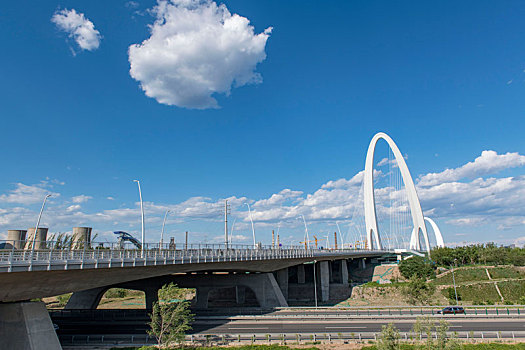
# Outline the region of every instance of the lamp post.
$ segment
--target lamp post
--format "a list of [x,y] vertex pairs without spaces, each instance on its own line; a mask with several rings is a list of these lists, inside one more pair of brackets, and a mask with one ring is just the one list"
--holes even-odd
[[301,214],[300,218],[301,217],[302,217],[305,228],[305,238],[306,246],[309,250],[309,235],[307,226],[306,221],[304,215]]
[[452,267],[453,282],[455,295],[456,303],[457,306],[458,304],[458,298],[456,286],[455,281],[454,268],[456,265],[456,263],[457,259],[454,259],[454,267]]
[[35,228],[34,234],[33,235],[31,252],[31,256],[33,256],[34,249],[36,240],[36,236],[38,231],[38,228],[41,218],[45,205],[47,198],[51,197],[51,194],[47,194],[44,198],[42,206],[39,214]]
[[316,279],[316,260],[314,260],[313,268],[314,282],[314,292],[315,306],[317,310],[318,305],[317,294],[317,289],[316,284],[317,286]]
[[232,225],[230,234],[229,239],[229,244],[230,248],[232,244],[232,239],[234,230],[235,222],[236,224],[237,217],[235,217]]
[[172,210],[168,209],[167,209],[165,214],[162,227],[160,240],[160,244],[159,249],[162,249],[163,239],[164,230],[167,217],[168,213]]
[[248,206],[250,219],[251,223],[253,239],[253,243],[255,249],[256,247],[256,240],[254,228],[253,217],[252,219],[251,209],[248,203],[243,203]]
[[338,229],[341,242],[341,248],[344,249],[344,239],[343,234],[340,229],[338,222],[336,220],[336,224]]
[[142,254],[140,255],[143,255],[145,242],[145,232],[144,213],[143,202],[142,198],[140,182],[139,180],[132,180],[138,184],[139,197],[140,201],[141,213],[141,227],[142,239],[141,250]]

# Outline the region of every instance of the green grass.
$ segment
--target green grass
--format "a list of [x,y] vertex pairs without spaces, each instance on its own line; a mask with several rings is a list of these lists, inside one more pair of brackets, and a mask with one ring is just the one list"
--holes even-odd
[[498,268],[494,268],[488,269],[490,274],[493,279],[512,278],[525,278],[525,272],[511,267],[496,267]]
[[[468,303],[479,304],[483,303],[485,304],[489,303],[489,304],[501,301],[501,300],[493,283],[482,283],[465,286],[461,286],[457,287],[458,293],[463,303]],[[442,290],[442,292],[445,297],[448,297],[448,293],[446,289]]]
[[[226,349],[239,350],[287,350],[291,349],[290,347],[277,345],[244,345],[246,346],[222,347],[217,347],[213,346],[205,347],[195,347],[187,346],[183,348],[177,347],[161,348],[164,350],[180,350],[184,349],[187,350],[222,350]],[[122,348],[123,347],[114,348],[109,349],[111,350],[158,350],[158,348],[154,346],[144,346],[139,348],[137,347],[128,347]],[[301,350],[319,350],[315,347],[310,347],[308,348],[301,348]]]
[[[484,268],[469,268],[467,269],[455,269],[454,273],[456,284],[459,284],[468,282],[481,281],[485,281],[489,279]],[[452,273],[448,273],[448,274],[441,277],[434,279],[433,283],[437,285],[453,285],[453,278]]]
[[510,301],[515,303],[519,302],[521,297],[525,296],[525,281],[505,281],[500,283],[499,281],[498,286],[503,296],[506,301]]
[[[525,350],[525,343],[510,344],[494,343],[484,343],[480,344],[461,344],[461,349],[464,350]],[[415,345],[401,344],[400,349],[403,350],[414,350],[419,349],[422,347]],[[374,345],[375,346],[371,346],[363,347],[362,350],[375,350],[378,348]]]

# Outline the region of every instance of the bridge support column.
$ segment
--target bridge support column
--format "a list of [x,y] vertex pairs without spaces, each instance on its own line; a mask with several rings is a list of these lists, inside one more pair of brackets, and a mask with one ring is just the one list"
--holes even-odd
[[159,288],[152,286],[153,287],[146,288],[143,290],[145,294],[145,306],[146,310],[153,310],[153,307],[154,303],[158,301],[158,290]]
[[197,287],[196,290],[196,302],[195,307],[199,309],[204,309],[208,308],[208,299],[210,288],[208,287]]
[[244,286],[236,286],[236,303],[239,305],[241,305],[245,303],[246,295],[246,287]]
[[329,268],[329,261],[322,261],[320,262],[319,263],[319,277],[320,283],[321,301],[325,302],[329,300],[329,287],[330,283]]
[[0,330],[1,348],[6,349],[41,350],[61,350],[62,348],[55,332],[48,312],[43,302],[20,302],[16,303],[10,303],[0,304]]
[[366,265],[365,258],[364,258],[360,259],[361,270],[362,268],[363,270],[366,269]]
[[283,268],[285,269],[278,270],[276,274],[277,274],[277,282],[281,290],[283,295],[286,300],[288,299],[288,287],[289,277],[288,268]]
[[340,265],[341,271],[341,283],[345,285],[347,285],[349,281],[348,274],[347,260],[341,260],[341,267]]
[[254,292],[259,303],[262,308],[287,307],[288,304],[273,274],[271,273],[266,273],[262,274],[257,274],[257,279],[253,280],[249,286]]
[[305,282],[305,268],[303,264],[297,266],[297,272],[298,284],[304,284]]
[[100,287],[77,292],[74,292],[71,296],[64,309],[96,309],[104,293],[107,289],[107,287]]

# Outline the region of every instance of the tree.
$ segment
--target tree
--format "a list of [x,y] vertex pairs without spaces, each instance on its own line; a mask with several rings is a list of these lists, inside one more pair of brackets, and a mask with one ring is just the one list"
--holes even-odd
[[406,278],[410,278],[414,275],[416,275],[420,278],[426,279],[435,277],[435,273],[434,264],[429,260],[425,258],[418,256],[413,256],[413,257],[403,260],[399,264],[399,270],[402,276]]
[[[411,330],[416,334],[417,339],[422,340],[422,336],[425,335],[425,340],[422,344],[422,347],[427,350],[439,349],[440,350],[455,350],[461,348],[456,336],[448,336],[449,323],[441,319],[439,323],[435,324],[429,316],[425,317],[418,317]],[[432,333],[433,329],[436,334],[436,339],[434,340]]]
[[377,348],[379,350],[396,350],[400,349],[400,342],[399,344],[400,335],[398,330],[392,322],[387,325],[383,325],[382,330],[378,337]]
[[186,332],[191,329],[190,323],[193,321],[193,314],[190,313],[188,301],[172,301],[171,296],[180,295],[180,290],[175,284],[171,283],[162,287],[159,291],[159,296],[169,297],[154,303],[153,310],[151,314],[150,330],[148,330],[148,334],[156,338],[159,346],[167,345],[176,342],[180,344],[184,340]]
[[414,274],[410,279],[406,286],[402,290],[403,294],[407,297],[407,301],[411,304],[426,304],[431,298],[435,291],[435,287],[432,283],[427,283],[425,279],[421,278]]

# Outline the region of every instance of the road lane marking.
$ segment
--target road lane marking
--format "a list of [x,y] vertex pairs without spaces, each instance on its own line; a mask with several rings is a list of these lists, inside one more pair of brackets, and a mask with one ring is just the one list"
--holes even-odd
[[324,327],[327,329],[343,329],[341,328],[350,329],[365,329],[369,327],[352,326],[339,326],[337,327]]
[[268,327],[259,327],[261,328],[255,327],[228,327],[228,329],[235,330],[257,330],[268,329]]

